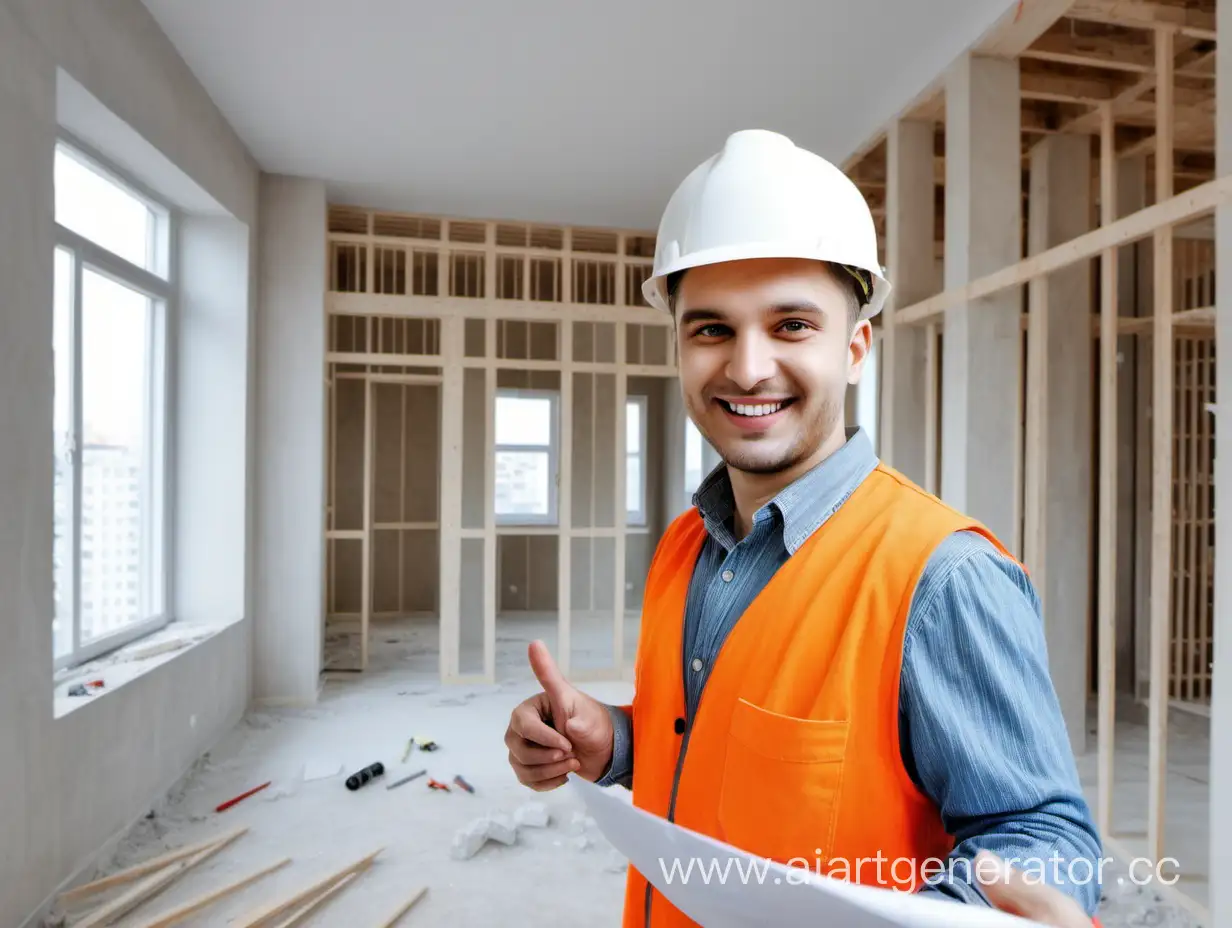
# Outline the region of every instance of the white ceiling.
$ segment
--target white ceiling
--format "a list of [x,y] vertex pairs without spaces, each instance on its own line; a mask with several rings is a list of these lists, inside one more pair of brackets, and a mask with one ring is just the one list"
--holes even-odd
[[476,3],[449,0],[144,0],[163,28],[265,170],[326,179],[333,201],[461,216],[652,228],[674,185],[736,128],[760,127],[781,131],[839,163],[1011,6],[1014,0],[624,0],[522,0]]

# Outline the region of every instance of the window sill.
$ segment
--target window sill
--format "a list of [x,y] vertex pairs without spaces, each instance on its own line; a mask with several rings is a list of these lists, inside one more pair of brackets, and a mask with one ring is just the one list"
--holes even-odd
[[[106,696],[132,681],[185,653],[216,635],[231,623],[214,624],[173,621],[162,628],[92,661],[58,672],[54,678],[54,718],[59,719]],[[96,688],[86,686],[90,695],[69,696],[69,690],[79,684],[84,685],[94,681],[102,681],[104,686]]]

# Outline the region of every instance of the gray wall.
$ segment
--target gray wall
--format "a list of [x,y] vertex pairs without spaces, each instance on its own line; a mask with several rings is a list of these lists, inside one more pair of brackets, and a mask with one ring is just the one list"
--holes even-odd
[[260,195],[260,308],[257,337],[257,419],[264,424],[257,437],[257,622],[254,646],[254,696],[267,704],[304,705],[315,702],[322,660],[323,582],[324,573],[323,508],[325,497],[325,397],[323,363],[325,348],[326,199],[324,182],[262,175]]
[[[54,718],[52,678],[52,365],[53,150],[57,131],[57,67],[68,73],[238,220],[253,229],[257,214],[257,167],[138,0],[81,3],[76,0],[0,0],[0,278],[5,284],[0,309],[0,623],[5,635],[0,657],[0,792],[0,925],[20,925],[108,841],[128,826],[240,717],[249,697],[251,623],[234,620],[207,640],[59,719]],[[207,480],[187,465],[176,478],[201,485],[177,487],[178,493],[225,493],[212,517],[187,507],[194,535],[231,548],[229,553],[200,566],[181,560],[174,565],[177,609],[226,622],[251,613],[247,577],[252,574],[243,499],[250,491],[249,343],[252,279],[212,305],[223,323],[215,349],[181,361],[187,377],[225,371],[220,358],[230,356],[232,381],[217,396],[212,420],[193,431],[207,401],[201,390],[180,391],[194,418],[179,417],[186,434],[173,437],[176,448],[215,447],[215,477]],[[231,226],[203,250],[230,264],[243,237]],[[213,602],[202,592],[212,580],[220,585]],[[210,313],[208,301],[189,311]],[[185,282],[203,276],[186,269]]]

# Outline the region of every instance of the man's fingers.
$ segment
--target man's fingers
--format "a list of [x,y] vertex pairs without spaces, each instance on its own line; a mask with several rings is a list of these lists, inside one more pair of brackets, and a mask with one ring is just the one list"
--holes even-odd
[[[543,747],[562,751],[567,753],[572,751],[572,745],[564,735],[544,723],[538,710],[532,702],[527,702],[516,708],[511,718],[510,731],[526,741]],[[512,746],[507,739],[507,746]]]
[[[544,643],[537,640],[531,643],[528,650],[529,661],[534,673],[554,707],[562,707],[562,701],[571,693],[572,688],[565,679]],[[559,725],[563,720],[555,720]]]
[[569,752],[556,748],[546,748],[528,741],[520,736],[513,735],[507,739],[507,744],[511,757],[519,763],[529,766],[536,766],[560,762],[568,758]]
[[1025,875],[994,854],[982,850],[974,859],[975,875],[990,903],[999,910],[1057,928],[1089,928],[1091,922],[1077,902],[1056,889],[1043,883],[1027,879]]
[[528,765],[518,762],[511,752],[510,762],[520,783],[530,786],[540,786],[546,782],[563,779],[570,773],[576,772],[580,766],[579,762],[575,759],[571,758],[555,763],[536,765]]
[[537,791],[548,791],[559,787],[563,785],[567,782],[567,776],[560,776],[549,780],[527,785]]

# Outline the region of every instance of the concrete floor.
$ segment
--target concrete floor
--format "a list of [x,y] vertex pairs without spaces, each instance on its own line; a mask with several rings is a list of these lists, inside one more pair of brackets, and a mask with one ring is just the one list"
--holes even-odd
[[[218,926],[251,913],[383,846],[372,868],[304,925],[376,925],[424,884],[430,890],[401,924],[409,926],[620,924],[625,868],[602,838],[593,834],[581,848],[570,822],[582,806],[567,789],[540,796],[518,784],[509,767],[503,737],[512,706],[538,689],[526,663],[522,636],[502,641],[502,682],[495,686],[439,687],[435,653],[424,645],[422,623],[386,623],[374,629],[370,668],[365,674],[330,674],[317,706],[309,710],[255,710],[129,835],[105,870],[111,871],[241,825],[252,830],[117,925],[134,927],[150,917],[288,856],[292,863],[183,924]],[[449,855],[455,832],[490,812],[513,813],[523,802],[542,800],[553,814],[547,829],[520,829],[514,846],[486,845],[474,858],[460,862]],[[306,782],[306,768],[332,768],[351,773],[379,759],[387,766],[386,776],[353,793],[345,788],[343,775]],[[390,792],[385,785],[419,768],[446,784],[461,773],[477,793],[431,791],[425,776]],[[597,698],[617,702],[629,699],[629,684],[611,683],[586,686]],[[222,814],[213,811],[219,803],[269,779],[273,785]],[[441,747],[430,753],[414,750],[404,765],[402,759],[409,737],[433,738]]]
[[[1197,917],[1208,904],[1209,848],[1209,719],[1176,710],[1169,715],[1167,751],[1168,773],[1165,783],[1165,854],[1179,862],[1178,881],[1172,888],[1154,886],[1139,893],[1133,885],[1111,886],[1108,891],[1111,896],[1121,895],[1129,909],[1159,896],[1158,914],[1167,913],[1174,921],[1126,921],[1125,925],[1201,925]],[[1148,730],[1145,707],[1125,698],[1118,706],[1115,736],[1115,763],[1112,837],[1131,857],[1146,856],[1147,817],[1149,806]],[[1095,709],[1093,704],[1088,716],[1088,753],[1078,759],[1079,773],[1093,809],[1098,796]]]
[[[427,618],[374,621],[367,673],[326,673],[319,705],[312,709],[252,711],[126,838],[103,870],[111,871],[242,824],[251,831],[214,858],[201,865],[119,925],[136,926],[145,919],[287,856],[292,863],[183,924],[222,925],[259,909],[378,848],[385,848],[370,871],[304,924],[377,924],[423,884],[430,890],[403,923],[409,926],[619,924],[624,882],[622,861],[598,834],[579,842],[570,822],[581,806],[567,789],[540,796],[520,786],[508,766],[503,734],[512,706],[538,688],[524,660],[529,640],[542,636],[555,651],[555,617],[537,614],[497,621],[497,685],[442,687],[437,683],[437,629]],[[1180,860],[1186,888],[1204,903],[1207,843],[1205,734],[1201,720],[1183,716],[1171,726],[1168,853]],[[1145,829],[1146,732],[1131,705],[1118,713],[1116,832],[1134,853],[1131,832]],[[1105,872],[1104,928],[1194,928],[1200,924],[1171,898],[1130,884],[1117,863]],[[544,830],[522,829],[511,848],[489,844],[469,861],[452,860],[449,847],[455,832],[487,812],[513,812],[524,802],[538,799],[550,807],[553,822]],[[611,665],[611,630],[596,624],[573,631],[575,665]],[[314,767],[352,772],[379,759],[387,766],[387,776],[354,793],[343,787],[344,776],[305,780]],[[399,776],[422,768],[445,783],[460,773],[476,787],[476,794],[430,791],[424,777],[390,792],[385,786]],[[609,702],[628,701],[630,683],[582,683],[584,689]],[[269,779],[272,786],[220,815],[215,805]],[[442,747],[431,753],[414,752],[402,763],[408,737],[433,737]],[[1078,760],[1084,784],[1094,799],[1095,757],[1091,754]],[[628,624],[626,659],[631,660],[636,641],[636,616]]]

